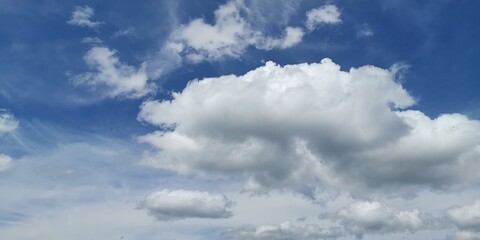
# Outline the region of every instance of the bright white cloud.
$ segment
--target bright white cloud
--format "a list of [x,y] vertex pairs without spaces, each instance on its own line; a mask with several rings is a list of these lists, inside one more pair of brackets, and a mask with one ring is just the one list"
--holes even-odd
[[341,237],[343,233],[340,228],[323,228],[316,224],[308,224],[296,225],[289,222],[285,222],[279,225],[265,225],[257,227],[251,227],[245,226],[235,230],[231,230],[224,233],[223,236],[228,239],[237,239],[242,240],[246,239],[253,240],[289,240],[293,239],[300,240],[334,239]]
[[188,218],[227,218],[232,216],[230,208],[233,204],[233,202],[221,194],[212,194],[207,192],[180,190],[170,190],[166,189],[160,191],[154,192],[148,195],[145,200],[141,204],[141,208],[147,209],[152,216],[161,221],[176,220]]
[[0,136],[6,133],[11,132],[18,128],[19,124],[17,120],[15,118],[13,114],[12,114],[8,111],[4,109],[0,109]]
[[341,221],[342,225],[351,232],[358,238],[362,238],[364,234],[371,233],[385,233],[409,231],[412,232],[423,229],[427,225],[420,214],[419,210],[406,211],[402,211],[384,206],[377,202],[356,202],[345,208],[337,212],[337,216]]
[[315,29],[318,26],[322,24],[337,24],[342,22],[340,18],[341,14],[337,7],[334,5],[329,4],[318,8],[308,11],[306,15],[307,17],[306,24],[306,28],[311,31]]
[[255,30],[249,22],[241,15],[241,10],[248,11],[248,8],[240,1],[230,1],[225,4],[220,6],[215,12],[215,24],[206,23],[202,18],[195,19],[175,31],[170,38],[172,43],[182,46],[177,49],[191,61],[196,62],[207,60],[217,60],[225,56],[238,57],[243,53],[248,46],[253,46],[260,49],[288,48],[300,43],[304,34],[302,28],[286,27],[283,37],[279,38],[266,37],[262,32]]
[[395,186],[399,189],[424,185],[437,188],[446,188],[478,181],[479,166],[476,161],[480,155],[480,123],[459,114],[448,114],[432,119],[417,111],[403,110],[416,102],[396,80],[396,68],[389,70],[368,66],[343,71],[329,59],[324,59],[321,63],[292,65],[281,67],[271,62],[242,76],[231,75],[191,82],[182,92],[174,93],[172,100],[148,101],[142,105],[138,119],[160,126],[162,130],[140,137],[140,141],[148,143],[160,150],[146,155],[143,161],[145,165],[172,171],[182,174],[206,177],[247,177],[245,189],[255,192],[266,192],[276,189],[290,189],[312,197],[318,189],[327,186],[361,193],[365,188],[376,189]]
[[72,12],[70,20],[67,23],[72,25],[89,27],[90,28],[95,28],[105,23],[102,22],[94,21],[91,20],[94,14],[94,9],[88,6],[76,6],[73,12]]
[[11,157],[4,154],[0,154],[0,172],[2,172],[8,170],[11,166],[12,162],[12,158]]
[[149,82],[146,70],[146,63],[142,64],[138,69],[122,62],[120,60],[116,55],[117,51],[109,49],[105,47],[93,47],[88,51],[84,57],[85,62],[96,72],[90,72],[78,75],[73,78],[74,85],[85,85],[94,88],[100,88],[105,87],[108,96],[111,97],[123,96],[129,98],[138,98],[154,92],[155,88],[154,84]]

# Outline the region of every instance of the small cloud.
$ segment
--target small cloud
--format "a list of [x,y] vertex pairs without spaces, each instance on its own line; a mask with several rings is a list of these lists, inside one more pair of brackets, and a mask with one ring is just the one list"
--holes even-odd
[[325,24],[338,24],[342,22],[340,18],[341,14],[337,7],[334,5],[329,4],[318,8],[308,11],[306,15],[307,15],[306,28],[311,31],[315,30],[315,29],[318,25]]
[[364,24],[357,28],[356,36],[359,38],[368,37],[370,37],[375,35],[374,31],[371,29],[369,25],[365,24]]
[[12,114],[8,111],[4,109],[0,109],[0,136],[6,133],[11,132],[18,128],[19,123],[18,122],[15,118],[13,114]]
[[112,38],[125,37],[129,37],[129,38],[133,37],[137,37],[137,33],[136,35],[135,30],[133,27],[129,27],[125,29],[121,29],[117,31],[113,34]]
[[0,154],[0,172],[3,172],[7,170],[11,167],[12,163],[12,158],[9,156],[4,154]]
[[93,69],[97,71],[81,74],[73,77],[73,83],[76,85],[85,85],[93,88],[100,87],[107,87],[107,96],[112,97],[123,96],[129,98],[139,98],[155,91],[155,86],[150,82],[146,72],[146,64],[142,64],[139,69],[124,63],[116,56],[117,52],[116,50],[111,50],[105,47],[93,47],[88,51],[84,57],[85,62]]
[[336,215],[341,221],[342,225],[359,239],[361,239],[364,234],[371,233],[383,234],[388,233],[409,231],[414,232],[423,229],[427,226],[426,222],[421,215],[419,210],[416,209],[411,211],[403,211],[385,206],[375,201],[373,202],[356,202],[345,208],[340,210]]
[[81,42],[87,44],[102,44],[103,42],[104,41],[97,37],[87,37],[83,38]]
[[233,202],[221,194],[213,194],[206,192],[182,190],[170,190],[167,189],[155,192],[148,195],[144,201],[140,204],[140,208],[147,209],[151,215],[160,221],[167,221],[191,218],[209,218],[213,219],[220,218],[228,218],[232,216],[230,208],[233,204]]
[[91,7],[87,6],[76,6],[73,12],[72,12],[70,20],[67,23],[72,25],[85,27],[94,28],[95,28],[105,23],[104,22],[94,21],[91,20],[94,14],[94,10]]

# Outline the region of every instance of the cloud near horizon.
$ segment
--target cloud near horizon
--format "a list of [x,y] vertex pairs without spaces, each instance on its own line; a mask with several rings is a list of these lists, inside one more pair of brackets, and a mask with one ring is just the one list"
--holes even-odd
[[244,226],[238,229],[226,231],[222,235],[227,239],[235,239],[242,240],[246,239],[253,240],[289,240],[293,239],[298,240],[306,240],[329,239],[335,239],[343,236],[343,233],[341,229],[336,227],[328,228],[324,228],[317,224],[303,224],[297,225],[290,222],[285,222],[278,225],[264,225],[256,227]]

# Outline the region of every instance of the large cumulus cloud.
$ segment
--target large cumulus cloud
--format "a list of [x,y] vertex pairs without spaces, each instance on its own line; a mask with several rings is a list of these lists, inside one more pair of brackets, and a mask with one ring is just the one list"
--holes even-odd
[[237,177],[246,179],[245,189],[254,192],[266,192],[276,189],[289,189],[313,197],[318,189],[325,186],[359,192],[363,189],[380,189],[393,186],[408,187],[427,186],[437,188],[447,188],[459,186],[478,180],[476,172],[480,165],[476,164],[480,155],[480,122],[458,114],[446,114],[433,119],[418,111],[408,109],[415,104],[415,100],[397,80],[397,68],[383,69],[372,66],[365,66],[344,71],[329,59],[324,59],[320,63],[279,66],[271,62],[242,76],[231,75],[192,81],[182,92],[173,93],[171,100],[147,101],[142,106],[138,119],[159,126],[159,130],[141,137],[141,141],[151,144],[156,150],[146,154],[143,163],[147,165],[172,171],[182,174],[209,177]]

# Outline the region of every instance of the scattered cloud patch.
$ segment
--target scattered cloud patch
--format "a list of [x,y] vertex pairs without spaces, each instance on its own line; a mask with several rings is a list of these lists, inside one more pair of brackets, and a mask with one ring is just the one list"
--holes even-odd
[[362,26],[357,27],[357,31],[356,35],[358,38],[369,37],[374,36],[375,34],[371,27],[369,25],[365,24],[361,25]]
[[12,158],[11,157],[4,154],[0,154],[0,172],[2,172],[8,170],[11,166],[12,162]]
[[455,239],[458,240],[480,240],[480,232],[478,232],[462,230],[455,233]]
[[182,61],[182,57],[178,53],[182,47],[180,44],[171,43],[167,43],[158,51],[149,56],[145,62],[146,66],[146,72],[149,78],[154,79],[158,79],[181,65]]
[[385,206],[382,205],[378,202],[356,202],[345,208],[339,211],[337,215],[345,229],[355,235],[358,239],[362,239],[365,234],[382,234],[396,232],[402,232],[407,231],[414,232],[425,228],[427,225],[425,221],[422,217],[419,210],[403,211]]
[[339,10],[335,5],[328,4],[309,11],[306,13],[307,19],[305,24],[307,29],[311,31],[315,30],[319,25],[326,24],[338,24],[342,22],[341,18],[341,14]]
[[6,133],[11,132],[18,128],[19,124],[13,114],[12,114],[8,111],[4,109],[0,109],[0,136]]
[[139,98],[151,93],[155,92],[155,88],[154,84],[149,82],[146,70],[146,66],[144,63],[138,68],[125,64],[116,56],[117,51],[104,47],[93,47],[88,51],[84,57],[85,62],[96,72],[90,72],[77,75],[72,79],[75,85],[84,85],[93,88],[106,87],[106,93],[108,97],[114,97],[121,96],[129,98]]
[[137,35],[134,28],[132,27],[127,27],[129,28],[121,29],[117,31],[113,34],[112,38],[125,37],[129,37],[127,38],[133,37],[137,37]]
[[460,206],[451,208],[446,211],[447,215],[450,219],[457,227],[460,230],[456,234],[456,238],[459,240],[473,240],[480,239],[480,201],[477,201],[471,205]]
[[241,11],[248,11],[248,8],[240,1],[230,1],[225,4],[220,6],[215,12],[215,20],[214,24],[207,23],[201,18],[195,19],[173,32],[170,38],[170,41],[180,46],[177,50],[181,53],[189,60],[193,62],[198,62],[206,60],[217,60],[225,56],[238,57],[244,52],[247,47],[253,46],[259,49],[264,49],[268,50],[276,48],[282,49],[292,47],[300,42],[304,34],[302,28],[288,27],[285,29],[283,37],[276,38],[265,36],[262,32],[255,30],[251,24],[242,16]]
[[306,224],[296,225],[289,222],[285,222],[279,225],[265,225],[257,227],[253,227],[245,226],[235,230],[231,230],[223,233],[223,236],[228,239],[236,239],[241,240],[245,239],[254,240],[287,240],[291,239],[302,240],[331,239],[335,239],[341,237],[343,233],[340,228],[323,228],[316,224]]
[[233,204],[233,202],[221,194],[212,194],[207,192],[180,190],[170,190],[167,189],[155,192],[148,195],[144,201],[140,204],[142,208],[148,210],[150,214],[160,221],[166,221],[190,218],[209,218],[213,219],[220,218],[228,218],[232,216],[231,208]]
[[70,20],[66,23],[73,25],[85,27],[94,28],[98,27],[103,24],[105,23],[97,21],[92,21],[91,18],[93,17],[94,13],[94,9],[88,6],[76,6],[73,12],[72,12]]
[[103,42],[104,41],[97,37],[87,37],[83,38],[81,42],[87,44],[102,44]]

